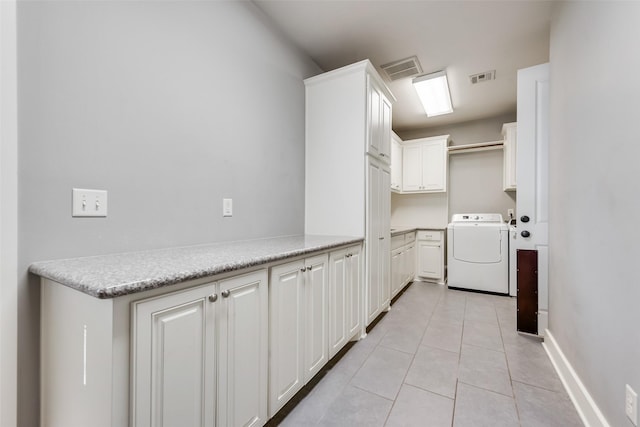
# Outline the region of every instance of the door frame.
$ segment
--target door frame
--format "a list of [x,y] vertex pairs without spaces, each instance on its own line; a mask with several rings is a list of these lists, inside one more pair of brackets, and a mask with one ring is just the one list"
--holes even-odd
[[17,35],[16,0],[1,0],[0,5],[0,185],[0,426],[17,426],[17,317],[18,259],[17,255],[18,245],[18,187],[17,92]]

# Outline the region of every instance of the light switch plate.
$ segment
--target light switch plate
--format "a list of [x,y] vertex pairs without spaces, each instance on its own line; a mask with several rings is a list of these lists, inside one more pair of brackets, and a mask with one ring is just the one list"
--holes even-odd
[[72,191],[72,217],[107,217],[107,190],[81,189],[73,188]]

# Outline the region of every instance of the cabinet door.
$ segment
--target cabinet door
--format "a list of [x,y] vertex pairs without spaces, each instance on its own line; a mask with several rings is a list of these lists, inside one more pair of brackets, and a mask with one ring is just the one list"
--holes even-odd
[[346,294],[351,290],[348,289],[349,273],[347,250],[342,248],[342,250],[331,252],[329,256],[329,302],[328,306],[329,314],[329,358],[333,357],[347,342],[347,305],[349,296]]
[[443,260],[441,246],[422,242],[420,242],[418,251],[419,259],[418,261],[419,265],[419,276],[426,278],[439,279],[442,277]]
[[512,191],[516,190],[516,179],[517,133],[516,123],[503,124],[503,136],[504,140],[503,151],[504,160],[503,165],[503,187],[504,191]]
[[393,190],[400,191],[402,182],[402,148],[400,144],[392,138],[391,145],[391,189]]
[[380,175],[380,188],[379,227],[379,256],[378,261],[380,268],[380,275],[379,279],[380,289],[380,302],[381,308],[385,308],[389,306],[391,295],[390,270],[390,200],[390,171],[382,169]]
[[422,182],[423,190],[430,191],[445,191],[445,173],[446,153],[444,143],[439,141],[426,143],[422,147]]
[[418,144],[413,146],[404,146],[402,150],[402,191],[405,192],[420,191],[422,186],[422,172],[423,168],[422,159],[422,148]]
[[387,100],[385,96],[381,95],[380,114],[380,124],[379,128],[380,136],[380,157],[388,164],[390,163],[391,151],[390,147],[391,141],[391,124],[392,110],[391,103]]
[[369,76],[367,76],[368,84],[368,112],[367,141],[368,139],[367,148],[367,152],[376,157],[380,156],[381,140],[381,134],[380,130],[381,126],[381,95],[378,89]]
[[393,297],[398,293],[402,285],[404,273],[404,267],[403,262],[404,258],[402,249],[397,249],[391,252],[391,292]]
[[416,259],[415,244],[412,244],[407,248],[404,261],[405,261],[406,275],[407,273],[406,282],[408,283],[414,280],[415,272],[415,265]]
[[369,186],[367,194],[368,199],[367,208],[367,225],[366,248],[366,266],[365,270],[367,275],[365,283],[366,285],[366,323],[367,325],[373,321],[379,313],[381,297],[380,292],[380,275],[379,234],[380,222],[379,218],[380,212],[380,167],[375,163],[369,161],[368,170],[368,184]]
[[268,326],[267,270],[257,272],[235,277],[219,282],[219,289],[221,298],[218,315],[219,344],[218,373],[218,426],[261,426],[268,420],[267,409]]
[[134,427],[171,427],[175,426],[196,427],[209,427],[215,424],[215,352],[215,303],[209,302],[208,298],[214,291],[215,285],[207,285],[138,302],[132,304],[133,341],[132,352],[132,418]]
[[328,262],[327,255],[323,254],[318,256],[306,259],[304,263],[307,267],[305,288],[304,292],[306,301],[305,305],[304,320],[306,333],[304,338],[305,344],[305,365],[304,382],[308,382],[324,365],[328,360],[327,308],[327,284],[328,280],[327,267]]
[[346,305],[347,309],[346,314],[346,319],[347,339],[349,339],[357,333],[361,327],[361,311],[362,299],[361,299],[363,284],[362,265],[362,248],[360,245],[350,248],[348,251],[350,255],[348,259],[347,276],[347,289],[346,293],[347,297]]
[[269,415],[273,416],[304,384],[304,369],[303,365],[304,345],[304,325],[303,321],[304,309],[304,275],[305,263],[301,260],[273,267],[270,274],[269,297],[270,359],[269,374]]

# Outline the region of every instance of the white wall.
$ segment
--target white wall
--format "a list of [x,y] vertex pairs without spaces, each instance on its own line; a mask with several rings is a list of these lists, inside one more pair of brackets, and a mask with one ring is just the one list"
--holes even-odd
[[[397,195],[392,196],[392,225],[414,225],[408,221],[417,220],[433,222],[432,227],[445,227],[450,220],[452,214],[474,212],[499,212],[506,218],[508,209],[515,209],[516,193],[503,191],[503,150],[454,154],[449,156],[449,177],[447,194]],[[450,134],[452,141],[451,145],[460,145],[483,142],[502,140],[501,130],[504,123],[515,122],[515,112],[495,117],[462,123],[455,125],[407,131],[398,131],[398,135],[404,140]]]
[[0,426],[13,426],[17,425],[16,418],[17,400],[16,396],[17,384],[17,235],[18,217],[17,213],[18,193],[17,144],[17,54],[16,1],[0,0]]
[[640,2],[560,2],[555,5],[551,31],[550,68],[551,90],[550,177],[550,256],[549,299],[550,329],[571,364],[612,426],[631,426],[624,413],[624,390],[627,383],[640,393],[640,277],[637,266],[640,258],[639,232],[636,224],[640,216],[640,198],[638,192],[640,145],[638,126],[640,90],[640,56],[637,51],[640,44]]
[[[319,68],[283,39],[251,2],[27,1],[18,3],[20,221],[19,356],[19,426],[36,427],[38,420],[38,376],[39,290],[37,278],[27,276],[27,267],[32,261],[288,234],[303,233],[304,187],[304,78],[320,73]],[[71,218],[71,187],[107,189],[109,193],[109,218]],[[222,197],[233,197],[234,218],[222,218]]]

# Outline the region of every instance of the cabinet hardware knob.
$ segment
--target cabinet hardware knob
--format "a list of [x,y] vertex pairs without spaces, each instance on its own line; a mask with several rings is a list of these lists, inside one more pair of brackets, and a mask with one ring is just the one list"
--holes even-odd
[[531,219],[527,216],[525,215],[520,218],[521,222],[526,223],[528,223],[530,220]]
[[312,270],[312,266],[307,266],[309,267],[306,267],[307,272],[308,271]]
[[305,272],[306,271],[306,267],[304,267],[300,269],[301,272]]
[[225,290],[221,292],[222,297],[225,298],[229,297],[230,293],[230,291],[229,290]]
[[530,232],[526,230],[524,230],[521,232],[521,236],[525,238],[531,237],[530,236]]
[[218,298],[218,295],[216,294],[211,294],[213,295],[209,295],[208,300],[213,303],[214,302],[216,302]]

